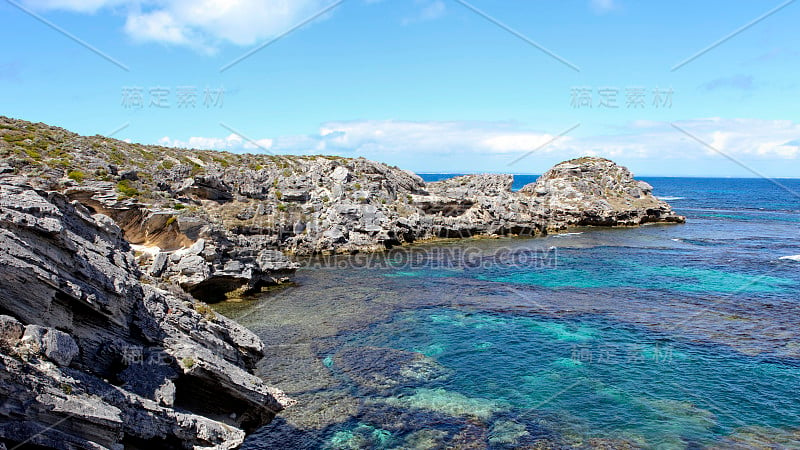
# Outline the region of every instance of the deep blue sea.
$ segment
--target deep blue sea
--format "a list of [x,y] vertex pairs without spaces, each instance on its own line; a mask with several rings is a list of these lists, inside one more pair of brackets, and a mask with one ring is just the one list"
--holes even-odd
[[[476,239],[415,245],[385,254],[305,260],[294,285],[246,300],[219,304],[219,310],[254,330],[267,344],[267,356],[259,367],[259,375],[292,395],[300,403],[248,439],[243,448],[638,448],[671,449],[728,448],[800,448],[800,261],[783,258],[800,254],[800,199],[783,188],[800,193],[800,180],[739,179],[645,178],[688,222],[682,225],[655,225],[624,229],[585,228],[539,238]],[[517,176],[514,189],[535,180],[535,176]],[[441,179],[445,175],[424,175],[427,180]]]

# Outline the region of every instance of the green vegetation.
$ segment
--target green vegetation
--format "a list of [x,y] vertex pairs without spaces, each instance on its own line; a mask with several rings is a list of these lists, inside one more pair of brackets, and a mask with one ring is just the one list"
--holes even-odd
[[276,199],[281,200],[282,198],[282,192],[278,190],[277,190],[274,192]]
[[35,139],[35,135],[28,133],[23,133],[17,132],[15,133],[8,133],[3,135],[3,140],[9,143],[16,143],[24,141],[29,139],[31,140]]
[[354,184],[354,188],[357,189],[357,190],[362,188],[362,185],[358,182]]
[[191,163],[191,168],[190,172],[191,176],[196,176],[202,173],[203,171],[203,167],[196,163],[192,162]]
[[148,161],[153,161],[157,159],[157,156],[152,152],[141,149],[140,153],[143,158]]
[[231,164],[228,160],[223,158],[222,158],[217,157],[213,158],[213,161],[219,164],[221,167],[226,168],[230,166]]
[[117,190],[121,193],[124,198],[130,198],[139,196],[140,192],[135,187],[131,186],[131,182],[128,180],[123,180],[117,183]]
[[61,390],[67,395],[68,395],[72,394],[73,388],[70,384],[65,383],[61,383]]
[[26,148],[24,151],[29,157],[35,160],[41,160],[41,155],[39,152],[35,150],[30,148]]
[[190,369],[196,364],[193,358],[189,357],[184,357],[181,361],[182,366],[187,369]]
[[180,203],[176,203],[173,205],[173,209],[178,210],[182,210],[186,208],[186,207],[184,204]]
[[283,212],[287,211],[288,208],[285,203],[281,203],[277,206],[277,210]]
[[85,173],[79,170],[73,170],[68,173],[67,177],[72,180],[78,183],[82,183],[85,179],[86,177]]
[[175,223],[177,219],[175,216],[172,216],[168,218],[165,225],[168,227]]
[[62,158],[60,159],[52,159],[48,161],[48,164],[52,167],[56,167],[65,168],[69,167],[72,163],[71,159],[67,158]]

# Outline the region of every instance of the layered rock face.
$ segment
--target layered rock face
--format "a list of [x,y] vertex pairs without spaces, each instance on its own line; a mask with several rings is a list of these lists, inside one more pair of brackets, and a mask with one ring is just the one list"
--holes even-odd
[[234,448],[241,444],[246,433],[267,422],[293,401],[250,373],[263,354],[263,345],[254,334],[180,294],[173,294],[140,282],[142,274],[121,229],[108,217],[91,211],[62,194],[33,189],[26,178],[0,173],[0,442],[61,448]]
[[[655,222],[683,222],[667,204],[653,197],[650,185],[636,181],[628,170],[602,158],[580,158],[557,165],[534,183],[513,193],[511,175],[470,175],[427,184],[415,174],[360,158],[247,155],[137,145],[97,136],[85,137],[54,127],[0,117],[0,442],[60,448],[236,448],[247,432],[267,422],[293,401],[251,374],[265,347],[254,335],[192,299],[218,300],[231,291],[246,292],[283,282],[298,266],[284,255],[373,251],[431,238],[460,238],[481,235],[537,235],[577,226],[629,226]],[[399,353],[395,360],[427,367],[426,361],[410,361]]]
[[631,226],[655,222],[680,223],[685,222],[685,218],[674,213],[667,203],[658,199],[652,195],[653,188],[648,183],[636,180],[628,169],[603,158],[583,157],[558,164],[541,176],[535,183],[527,185],[520,190],[520,194],[532,196],[554,229],[572,226]]
[[379,162],[326,156],[235,155],[228,153],[137,145],[97,136],[85,137],[54,127],[0,117],[0,154],[9,166],[4,170],[33,175],[30,181],[40,188],[59,191],[95,212],[107,215],[122,228],[125,238],[141,252],[138,261],[151,277],[180,286],[200,300],[215,301],[232,291],[247,293],[286,280],[298,266],[284,256],[383,250],[390,247],[432,238],[460,238],[481,235],[538,235],[575,226],[628,226],[654,222],[683,222],[667,204],[653,197],[650,185],[636,181],[628,170],[602,158],[580,158],[557,165],[534,183],[512,193],[512,175],[469,175],[429,184],[414,174]]

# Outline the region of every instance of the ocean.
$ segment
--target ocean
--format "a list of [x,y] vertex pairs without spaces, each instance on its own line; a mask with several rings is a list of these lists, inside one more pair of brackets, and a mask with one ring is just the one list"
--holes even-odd
[[[800,261],[785,257],[800,255],[800,203],[800,180],[733,179],[643,178],[688,221],[681,225],[653,225],[624,229],[585,228],[539,238],[472,239],[421,244],[378,255],[363,255],[305,260],[292,285],[251,298],[217,305],[218,310],[255,331],[267,344],[267,356],[258,366],[258,374],[300,402],[247,440],[242,448],[522,448],[630,448],[685,449],[708,448],[800,448]],[[515,190],[537,177],[516,176]],[[431,181],[448,175],[424,175]]]

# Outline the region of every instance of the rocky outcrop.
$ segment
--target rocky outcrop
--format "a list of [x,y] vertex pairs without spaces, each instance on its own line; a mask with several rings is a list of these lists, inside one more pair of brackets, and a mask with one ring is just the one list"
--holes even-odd
[[[54,127],[0,117],[0,318],[0,442],[62,448],[236,448],[246,433],[265,423],[293,401],[250,373],[263,354],[263,344],[251,333],[192,299],[219,300],[232,291],[245,293],[285,281],[298,266],[284,255],[376,251],[420,240],[488,235],[539,235],[576,226],[631,226],[655,222],[683,222],[667,204],[655,198],[649,185],[635,180],[628,170],[602,158],[580,158],[557,165],[532,184],[514,193],[512,175],[469,175],[429,184],[411,172],[360,158],[245,155],[138,145],[101,137],[85,137]],[[366,390],[387,390],[412,378],[447,376],[432,362],[415,354],[365,349],[337,354],[336,367]],[[372,378],[359,377],[361,364],[395,368]]]
[[541,176],[535,183],[523,187],[520,192],[534,198],[541,207],[549,222],[559,227],[596,225],[601,226],[630,226],[653,222],[684,222],[685,218],[675,214],[667,203],[657,199],[652,194],[653,188],[648,183],[636,180],[628,169],[618,165],[608,159],[584,157],[560,163]]
[[[76,200],[94,212],[109,216],[120,226],[127,241],[150,252],[140,262],[150,265],[149,275],[174,282],[201,300],[216,301],[223,299],[226,293],[234,291],[243,294],[255,291],[265,286],[279,284],[298,267],[279,251],[271,250],[256,237],[243,236],[215,225],[212,220],[189,214],[177,214],[174,209],[154,208],[130,198],[122,198],[115,191],[115,184],[108,182],[92,182],[68,187],[63,192],[69,199]],[[226,194],[218,192],[212,194],[205,190],[195,191],[195,184],[192,188],[183,187],[203,198],[218,202],[228,198]],[[198,186],[220,190],[226,189],[224,182],[203,179]]]
[[93,212],[62,194],[33,189],[26,178],[0,174],[0,439],[13,447],[20,444],[65,448],[236,448],[247,433],[266,423],[292,401],[250,372],[263,354],[263,344],[249,331],[215,313],[205,305],[141,282],[142,274],[121,229],[109,217]]
[[655,222],[683,222],[665,203],[655,198],[649,185],[635,180],[629,170],[603,158],[580,158],[557,165],[533,184],[512,192],[513,175],[469,175],[429,184],[412,173],[374,161],[326,156],[237,155],[221,152],[145,146],[99,137],[85,137],[54,127],[0,117],[0,154],[10,166],[3,170],[36,175],[30,179],[37,187],[60,191],[94,211],[111,217],[124,231],[125,238],[140,250],[139,262],[153,278],[176,284],[199,299],[215,302],[229,292],[245,293],[285,281],[298,266],[282,255],[379,251],[395,246],[433,238],[460,238],[481,235],[539,235],[576,226],[630,226]]

